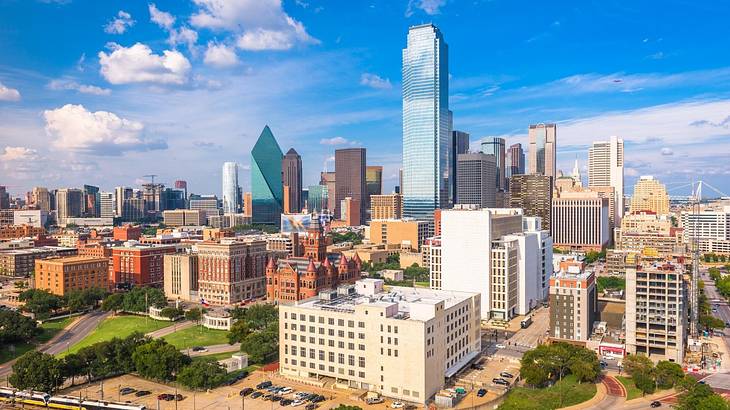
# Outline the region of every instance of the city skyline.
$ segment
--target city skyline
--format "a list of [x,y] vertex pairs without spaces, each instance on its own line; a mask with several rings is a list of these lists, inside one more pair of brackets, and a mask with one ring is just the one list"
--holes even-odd
[[[303,156],[304,186],[315,184],[336,148],[359,146],[370,149],[371,164],[383,165],[384,192],[393,191],[400,166],[400,54],[408,27],[431,20],[444,32],[450,47],[451,92],[449,104],[454,114],[453,127],[470,133],[474,142],[488,135],[506,138],[506,144],[525,143],[529,123],[558,123],[558,169],[569,171],[577,153],[585,176],[589,144],[617,134],[626,144],[626,185],[633,185],[639,175],[652,175],[671,186],[699,177],[728,192],[723,160],[708,162],[709,153],[729,153],[726,119],[730,114],[726,80],[730,75],[728,57],[714,52],[727,35],[727,27],[713,22],[724,10],[698,7],[688,10],[676,3],[667,3],[666,13],[685,16],[691,30],[674,33],[676,28],[663,21],[650,30],[628,17],[649,12],[640,5],[629,11],[612,4],[603,10],[584,5],[571,11],[543,11],[543,4],[526,11],[510,5],[437,3],[431,9],[418,2],[375,3],[350,8],[313,1],[305,4],[271,2],[271,21],[255,22],[235,13],[218,16],[200,3],[157,2],[155,6],[114,2],[89,10],[85,1],[2,4],[0,22],[10,29],[0,42],[4,58],[0,68],[0,170],[11,194],[20,195],[36,186],[81,187],[87,182],[110,192],[115,186],[137,186],[145,173],[156,173],[169,187],[175,179],[189,180],[191,192],[220,194],[221,166],[226,159],[240,162],[242,189],[250,191],[250,150],[263,124],[271,124],[284,146],[295,148]],[[167,73],[128,64],[133,55],[155,64],[170,56],[176,68]],[[539,70],[522,69],[525,59],[542,57],[558,43],[563,49]],[[280,43],[256,44],[252,34],[258,27],[282,33]],[[588,21],[598,21],[601,26],[621,26],[623,31],[608,38],[585,28]],[[382,18],[375,33],[351,23],[362,13]],[[506,30],[504,26],[527,17],[537,18],[535,27]],[[109,132],[91,135],[73,128],[74,119]],[[470,28],[479,22],[503,21],[472,38]],[[63,27],[64,16],[88,16],[72,28]],[[318,70],[323,74],[306,78],[294,74]],[[44,25],[24,24],[30,14]],[[258,108],[242,111],[236,106],[251,106],[254,100]],[[585,41],[595,42],[595,50],[585,50]],[[298,30],[282,23],[289,16]],[[329,23],[333,15],[342,17],[338,23]],[[132,17],[119,17],[122,9]],[[688,47],[701,41],[702,47]]]

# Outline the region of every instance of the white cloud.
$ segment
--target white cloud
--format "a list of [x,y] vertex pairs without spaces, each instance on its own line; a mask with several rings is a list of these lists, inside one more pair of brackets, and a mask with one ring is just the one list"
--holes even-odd
[[204,59],[205,64],[218,67],[230,67],[238,64],[238,59],[235,51],[231,48],[221,44],[216,44],[212,42],[208,44]]
[[80,93],[96,95],[110,95],[112,90],[91,85],[80,84],[73,80],[63,79],[57,79],[52,81],[48,84],[48,88],[54,90],[72,90],[80,92]]
[[3,151],[0,155],[0,160],[5,161],[28,161],[37,159],[38,155],[36,150],[24,147],[16,147],[6,146]]
[[184,26],[178,29],[171,29],[169,34],[168,43],[174,47],[180,44],[186,44],[188,48],[192,50],[194,46],[198,39],[198,33],[190,28]]
[[337,136],[338,137],[326,138],[320,139],[320,144],[323,145],[335,146],[342,145],[360,145],[360,142],[352,140],[347,139],[343,137]]
[[58,149],[91,153],[98,155],[118,155],[126,151],[143,151],[155,149],[163,149],[167,147],[166,143],[160,140],[154,141],[147,140],[144,135],[144,125],[140,122],[121,118],[114,113],[103,111],[91,112],[81,105],[68,104],[56,109],[43,111],[46,123],[45,130],[48,135],[53,138],[52,145]]
[[19,101],[21,97],[20,92],[16,89],[10,88],[6,86],[0,82],[0,101]]
[[375,74],[368,73],[364,73],[361,75],[360,84],[377,89],[391,89],[392,85],[389,79],[385,79]]
[[163,28],[170,30],[175,22],[175,18],[170,13],[158,10],[154,2],[148,5],[151,21]]
[[125,33],[127,29],[135,24],[135,20],[132,19],[130,14],[122,10],[120,10],[115,18],[108,22],[104,27],[104,32],[111,34],[121,34]]
[[667,147],[663,147],[660,152],[662,156],[670,156],[674,155],[674,152],[671,148]]
[[190,63],[184,55],[175,50],[165,50],[162,55],[153,54],[149,47],[141,43],[137,43],[130,47],[123,47],[116,44],[111,45],[113,51],[108,54],[102,51],[98,54],[101,67],[101,73],[106,80],[113,84],[121,84],[147,82],[166,84],[181,84],[186,82],[191,67]]
[[271,50],[289,50],[297,44],[319,44],[318,40],[310,36],[302,23],[290,17],[283,9],[281,0],[192,0],[200,9],[190,17],[191,24],[195,27],[229,31],[237,34],[237,44],[239,48],[252,51]]
[[440,8],[446,4],[447,0],[409,0],[408,6],[406,12],[406,17],[410,17],[414,13],[414,9],[419,9],[429,15],[435,15],[440,13]]

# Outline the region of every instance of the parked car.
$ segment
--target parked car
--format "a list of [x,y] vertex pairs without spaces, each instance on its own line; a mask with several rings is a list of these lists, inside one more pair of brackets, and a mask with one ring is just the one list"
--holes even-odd
[[175,401],[182,401],[184,398],[185,397],[181,394],[177,394],[175,395],[171,395]]
[[137,391],[136,389],[129,387],[123,387],[125,388],[121,388],[119,391],[121,395],[125,395],[133,393]]
[[276,395],[271,398],[271,401],[276,402],[278,402],[282,400],[284,398],[278,395]]
[[146,396],[151,394],[151,392],[146,390],[139,390],[141,391],[137,391],[135,394],[136,397],[141,397]]
[[272,382],[267,380],[260,383],[255,387],[258,389],[264,389],[269,387],[272,386]]
[[508,386],[511,384],[506,380],[502,378],[495,378],[491,380],[493,381],[492,382],[499,385]]
[[299,406],[305,403],[305,401],[300,399],[294,399],[290,405],[290,406],[295,407]]
[[249,387],[243,389],[239,392],[240,396],[247,396],[253,393],[254,391],[254,389]]
[[265,394],[262,399],[265,401],[270,401],[274,396],[274,394],[268,393],[269,394]]
[[280,403],[283,406],[289,406],[294,401],[290,399],[282,399]]
[[657,401],[653,401],[652,403],[651,401],[650,407],[655,408],[659,407],[661,406],[661,402]]
[[482,370],[485,368],[481,364],[475,363],[471,365],[472,369],[478,370]]
[[251,394],[251,398],[255,399],[262,396],[263,394],[263,393],[256,391]]
[[487,390],[482,388],[478,390],[477,395],[479,397],[484,397],[486,395],[487,391]]
[[405,407],[405,405],[404,403],[399,401],[394,401],[396,402],[391,403],[390,407],[394,409],[403,408]]
[[318,406],[317,404],[311,403],[305,407],[305,410],[315,410]]
[[501,377],[506,378],[512,378],[515,376],[510,373],[505,371],[502,371],[500,374]]
[[379,404],[384,402],[383,398],[381,397],[371,397],[366,400],[366,403],[369,405]]
[[279,393],[284,394],[288,394],[293,392],[294,390],[292,388],[288,387],[285,387],[279,391],[281,392]]

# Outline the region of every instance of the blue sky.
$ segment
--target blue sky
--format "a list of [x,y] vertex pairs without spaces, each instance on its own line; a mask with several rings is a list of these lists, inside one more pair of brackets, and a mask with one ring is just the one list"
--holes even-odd
[[401,52],[409,26],[432,21],[442,30],[450,50],[450,102],[455,128],[471,133],[473,145],[483,136],[505,136],[509,143],[524,142],[529,123],[558,122],[558,167],[569,172],[576,157],[585,166],[589,142],[617,134],[626,141],[627,194],[638,175],[655,175],[671,188],[700,178],[730,194],[730,55],[728,47],[730,3],[677,1],[653,2],[602,1],[414,0],[365,1],[277,0],[63,1],[0,0],[0,181],[16,195],[38,185],[54,187],[94,184],[107,191],[118,185],[136,186],[145,174],[157,174],[163,183],[185,178],[192,193],[220,193],[221,163],[236,160],[243,166],[240,179],[245,189],[249,186],[250,150],[264,125],[269,124],[284,151],[293,146],[304,158],[305,185],[317,183],[321,169],[335,166],[330,159],[337,147],[366,146],[369,165],[384,165],[385,190],[392,190],[401,161]]

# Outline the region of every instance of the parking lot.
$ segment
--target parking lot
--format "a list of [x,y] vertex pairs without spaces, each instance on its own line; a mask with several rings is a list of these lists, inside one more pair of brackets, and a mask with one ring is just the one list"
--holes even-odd
[[[517,360],[500,357],[495,357],[491,358],[485,357],[479,364],[463,371],[459,374],[453,386],[463,387],[467,390],[467,394],[462,400],[456,408],[468,408],[485,404],[493,400],[507,392],[510,387],[497,384],[492,381],[496,378],[501,378],[500,373],[505,372],[510,373],[513,377],[502,377],[512,385],[517,380],[519,373],[519,363]],[[477,393],[481,388],[486,389],[487,393],[482,397],[478,397]]]

